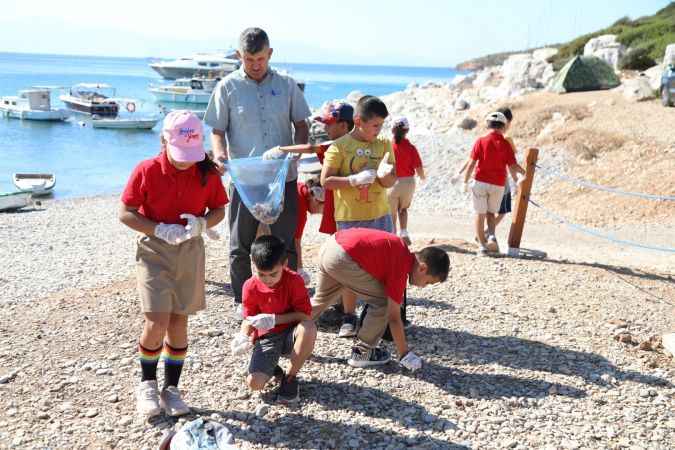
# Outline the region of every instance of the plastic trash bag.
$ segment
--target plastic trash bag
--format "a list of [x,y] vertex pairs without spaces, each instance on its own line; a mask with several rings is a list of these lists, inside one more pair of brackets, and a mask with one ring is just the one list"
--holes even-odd
[[234,438],[228,428],[218,422],[208,421],[200,418],[187,423],[171,438],[169,450],[235,450],[234,442]]
[[286,178],[291,162],[291,158],[264,160],[260,157],[231,159],[228,163],[228,171],[232,181],[244,204],[251,213],[259,222],[269,225],[275,223],[281,214],[283,208]]

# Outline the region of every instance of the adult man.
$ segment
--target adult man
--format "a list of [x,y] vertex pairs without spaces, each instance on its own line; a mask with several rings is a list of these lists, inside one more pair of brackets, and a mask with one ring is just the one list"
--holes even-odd
[[[266,32],[259,28],[248,28],[241,33],[237,55],[243,66],[219,82],[213,93],[206,111],[204,122],[213,128],[211,137],[214,157],[220,170],[224,172],[223,164],[229,158],[259,156],[267,150],[280,145],[303,144],[308,142],[309,130],[306,120],[311,114],[303,94],[294,80],[271,69],[269,63],[273,51]],[[234,191],[231,199],[229,216],[230,234],[230,266],[231,282],[237,304],[241,305],[243,284],[251,275],[250,247],[255,239],[258,223],[242,202],[238,193]],[[270,227],[272,234],[282,239],[287,246],[289,255],[289,267],[295,270],[298,265],[293,243],[297,219],[297,162],[293,161],[286,180],[284,209],[277,222]]]

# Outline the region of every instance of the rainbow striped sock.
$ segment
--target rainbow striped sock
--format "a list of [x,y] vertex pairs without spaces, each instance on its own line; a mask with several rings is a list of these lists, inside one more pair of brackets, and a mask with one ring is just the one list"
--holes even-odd
[[142,371],[142,381],[153,380],[157,380],[157,367],[160,356],[162,350],[161,346],[154,350],[148,349],[139,343],[139,358]]
[[187,351],[187,346],[184,348],[174,348],[164,341],[163,355],[165,375],[164,386],[165,388],[169,386],[178,386],[179,381]]

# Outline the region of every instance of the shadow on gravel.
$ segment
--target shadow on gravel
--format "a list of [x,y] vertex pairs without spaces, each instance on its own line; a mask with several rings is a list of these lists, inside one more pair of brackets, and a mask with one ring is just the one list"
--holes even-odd
[[[288,413],[272,420],[258,417],[254,414],[232,411],[201,410],[199,415],[206,418],[215,413],[224,419],[246,423],[249,430],[230,424],[226,425],[235,436],[235,446],[244,441],[267,448],[271,447],[332,449],[337,448],[367,448],[384,442],[385,437],[390,437],[388,448],[404,448],[412,446],[421,449],[431,449],[468,450],[469,447],[422,435],[412,440],[391,430],[385,430],[361,423],[353,424],[323,420],[293,412],[293,408],[288,408]],[[325,389],[324,385],[317,383],[316,389]],[[302,407],[303,400],[296,408]],[[308,389],[303,383],[303,388]],[[357,396],[354,401],[359,401]]]
[[209,280],[205,280],[206,290],[206,295],[210,294],[221,295],[234,298],[234,293],[230,284],[231,283],[217,282]]
[[457,246],[450,244],[445,243],[441,244],[428,244],[439,248],[447,252],[450,252],[471,255],[475,255],[476,251],[470,250],[469,249]]
[[410,306],[417,306],[427,308],[437,309],[452,312],[456,310],[456,308],[453,304],[448,301],[438,301],[425,298],[418,298],[408,297],[408,311],[411,311]]
[[411,329],[411,340],[421,342],[433,342],[435,354],[450,357],[451,360],[458,360],[465,364],[487,365],[496,364],[506,367],[579,377],[588,383],[599,385],[610,385],[604,374],[619,380],[627,380],[643,384],[658,386],[672,386],[668,380],[632,371],[622,371],[603,356],[593,353],[565,349],[535,341],[509,336],[480,336],[461,331],[454,331],[441,328],[430,328],[422,326],[417,326]]

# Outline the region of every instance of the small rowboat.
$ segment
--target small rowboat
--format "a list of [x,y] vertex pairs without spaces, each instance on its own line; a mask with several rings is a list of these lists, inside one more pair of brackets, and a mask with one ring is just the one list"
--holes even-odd
[[123,129],[149,130],[155,126],[159,120],[158,118],[136,119],[110,118],[93,118],[91,123],[93,128]]
[[15,192],[9,193],[0,194],[0,211],[10,211],[20,209],[27,206],[31,203],[31,194],[24,192]]
[[37,196],[49,195],[54,187],[56,182],[55,175],[51,174],[27,173],[15,173],[13,176],[14,185],[21,191],[27,193]]

